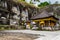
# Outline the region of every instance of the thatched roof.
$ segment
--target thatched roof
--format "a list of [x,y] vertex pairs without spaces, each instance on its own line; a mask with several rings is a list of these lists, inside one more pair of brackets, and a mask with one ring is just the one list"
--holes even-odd
[[43,13],[37,14],[37,15],[32,17],[31,19],[37,19],[49,17],[54,16],[50,14],[46,11],[41,12]]

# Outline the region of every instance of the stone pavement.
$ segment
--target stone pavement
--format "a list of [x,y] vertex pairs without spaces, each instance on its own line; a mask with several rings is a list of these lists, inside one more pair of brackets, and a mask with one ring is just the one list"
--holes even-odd
[[[13,39],[16,39],[16,37],[20,40],[22,40],[21,37],[23,38],[23,40],[27,39],[26,40],[54,40],[54,39],[57,39],[57,40],[60,38],[60,31],[35,31],[35,30],[4,30],[4,31],[0,31],[0,35],[3,34],[5,35],[5,34],[8,34],[8,36],[6,35],[5,37],[2,37],[2,38],[5,38],[7,36],[8,37],[9,35],[12,35],[12,36],[9,36],[12,37],[11,39],[13,38]],[[18,38],[16,34],[18,34]],[[14,36],[15,34],[16,36]],[[4,33],[6,33],[4,34]],[[11,34],[11,33],[13,33]],[[20,34],[20,33],[22,33]],[[4,32],[4,33],[3,33]],[[13,34],[13,35],[12,34]],[[21,36],[22,35],[22,36]],[[14,38],[13,37],[14,37]],[[8,38],[7,39],[8,39]],[[58,38],[58,39],[57,38]]]
[[14,32],[4,31],[0,31],[0,40],[33,40],[39,37],[38,36],[37,34],[31,34],[19,32]]

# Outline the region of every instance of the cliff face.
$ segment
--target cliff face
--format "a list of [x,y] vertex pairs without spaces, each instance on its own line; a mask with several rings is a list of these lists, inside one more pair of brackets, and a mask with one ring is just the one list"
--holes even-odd
[[[40,13],[44,11],[51,12],[55,15],[57,16],[58,15],[59,17],[60,13],[59,13],[60,12],[60,5],[59,4],[53,4],[53,5],[50,5],[43,8],[38,8],[25,2],[17,2],[17,1],[13,1],[13,0],[2,0],[0,3],[3,2],[3,4],[5,4],[4,7],[0,6],[0,8],[2,8],[2,10],[0,9],[0,11],[3,11],[4,13],[2,14],[1,12],[0,14],[4,15],[3,14],[5,14],[4,17],[6,16],[6,19],[10,19],[10,21],[13,21],[14,20],[15,21],[15,19],[18,19],[18,22],[17,22],[18,23],[18,22],[21,22],[22,20],[27,20],[27,19],[30,20],[32,16],[35,16]],[[6,14],[6,12],[4,12],[5,11],[7,10],[7,14]],[[4,9],[5,7],[6,9]],[[5,5],[7,5],[5,6]],[[4,9],[4,10],[3,9]],[[7,15],[7,16],[6,15]],[[8,21],[9,21],[9,20]]]
[[58,13],[56,14],[60,15],[59,10],[60,12],[60,4],[51,4],[53,5],[44,6],[46,7],[40,9],[43,11],[44,11],[44,10],[48,12]]
[[[0,11],[2,11],[2,12],[0,12],[1,15],[5,14],[5,15],[0,17],[1,18],[4,17],[6,19],[6,21],[8,21],[6,22],[7,25],[7,22],[9,22],[9,24],[14,24],[15,23],[19,24],[19,23],[22,23],[22,21],[25,21],[25,20],[30,19],[32,14],[36,13],[37,10],[38,8],[35,7],[35,6],[31,6],[31,5],[25,2],[16,2],[12,0],[2,0],[2,1],[0,1],[1,6],[0,6],[1,9],[0,9]],[[2,23],[5,24],[5,23],[3,23],[3,21],[1,20]],[[4,5],[3,7],[2,5]],[[6,14],[6,12],[8,13]],[[6,11],[6,10],[8,10]],[[7,20],[7,19],[9,19]],[[1,10],[2,9],[2,10]],[[3,13],[2,12],[3,12]],[[4,20],[4,19],[3,19]]]

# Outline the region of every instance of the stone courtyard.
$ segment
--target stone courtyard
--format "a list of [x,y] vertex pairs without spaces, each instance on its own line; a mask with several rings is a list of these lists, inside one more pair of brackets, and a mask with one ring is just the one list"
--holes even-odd
[[14,32],[0,32],[0,40],[33,40],[39,37],[36,37],[39,35],[29,34],[22,33]]

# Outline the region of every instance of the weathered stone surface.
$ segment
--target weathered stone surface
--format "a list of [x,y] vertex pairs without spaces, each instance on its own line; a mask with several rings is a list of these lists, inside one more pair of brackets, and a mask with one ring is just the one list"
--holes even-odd
[[39,37],[36,37],[39,35],[28,34],[22,33],[18,33],[14,32],[16,33],[8,32],[0,32],[0,40],[33,40]]

